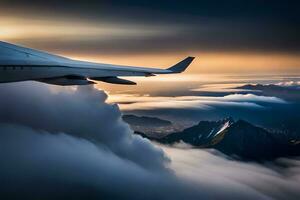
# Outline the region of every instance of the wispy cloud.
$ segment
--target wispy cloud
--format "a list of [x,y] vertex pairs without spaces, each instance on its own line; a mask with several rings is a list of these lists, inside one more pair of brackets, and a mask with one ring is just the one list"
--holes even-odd
[[285,82],[280,82],[275,85],[284,86],[300,86],[300,81],[283,81]]
[[215,106],[230,106],[250,108],[263,109],[264,107],[263,103],[282,104],[286,104],[287,102],[279,98],[275,97],[259,96],[252,94],[233,94],[222,97],[195,96],[164,97],[158,96],[151,96],[143,95],[145,96],[131,95],[111,95],[108,100],[108,102],[113,103],[119,103],[120,108],[123,110],[140,110],[163,109],[165,108],[168,109],[172,108],[177,109],[193,109],[206,110],[211,109]]

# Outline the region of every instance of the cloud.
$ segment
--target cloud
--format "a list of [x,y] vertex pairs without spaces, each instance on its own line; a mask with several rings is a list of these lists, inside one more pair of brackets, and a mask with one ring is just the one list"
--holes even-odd
[[[165,170],[148,170],[140,166],[137,162],[133,162],[121,157],[102,145],[98,145],[85,139],[77,138],[67,134],[61,133],[56,135],[41,131],[37,131],[30,128],[14,125],[9,125],[1,124],[0,128],[1,136],[0,146],[1,164],[0,168],[1,182],[1,198],[8,197],[31,199],[97,199],[105,197],[109,199],[117,198],[130,199],[142,199],[145,195],[149,195],[148,199],[153,199],[155,194],[158,193],[156,197],[165,198],[165,193],[159,193],[159,188],[155,186],[159,181],[160,186],[167,190],[172,186],[177,187],[177,184],[172,184],[171,180],[176,178]],[[147,151],[140,146],[144,152],[143,155],[148,155]],[[130,145],[134,148],[135,144]]]
[[[218,120],[230,116],[236,119],[243,119],[262,127],[280,130],[288,131],[292,134],[297,134],[300,129],[298,118],[300,106],[299,105],[299,94],[296,90],[292,90],[287,87],[283,87],[275,86],[280,89],[273,90],[273,85],[264,90],[255,87],[254,90],[245,88],[247,91],[240,92],[235,94],[222,93],[214,92],[205,94],[199,93],[189,93],[185,94],[194,96],[172,96],[171,92],[170,96],[140,95],[130,95],[124,94],[110,95],[107,102],[118,103],[121,110],[128,113],[140,115],[150,115],[164,118],[186,127],[186,124],[190,124],[190,122],[197,123],[202,120]],[[260,90],[259,94],[257,90]]]
[[[34,198],[39,199],[97,199],[101,198],[112,199],[180,199],[184,198],[193,199],[230,199],[235,198],[254,199],[270,199],[265,197],[272,194],[265,194],[234,179],[244,171],[231,171],[230,161],[207,153],[205,158],[202,151],[195,153],[185,148],[186,152],[182,152],[178,149],[173,149],[174,153],[165,148],[172,159],[172,165],[168,166],[177,174],[170,171],[145,169],[136,164],[118,156],[103,146],[96,145],[90,141],[74,137],[63,133],[55,135],[42,131],[37,131],[30,128],[14,125],[1,124],[0,128],[1,134],[1,164],[0,168],[1,182],[1,197],[30,199]],[[221,170],[222,165],[224,168],[221,172],[230,174],[226,177],[219,173],[213,174],[213,169]],[[264,168],[258,166],[256,174],[262,173]],[[244,168],[251,168],[251,165],[245,164]],[[214,166],[212,162],[216,162],[219,166]],[[241,165],[237,163],[235,170]],[[250,177],[245,177],[246,181]]]
[[[163,148],[167,154],[159,147],[153,145],[147,140],[133,134],[128,125],[119,118],[121,114],[117,106],[104,103],[107,97],[103,92],[90,87],[67,88],[55,87],[49,87],[43,84],[28,82],[24,83],[4,84],[0,85],[0,134],[0,197],[4,199],[14,198],[19,199],[130,199],[233,199],[241,198],[246,199],[268,199],[282,195],[289,197],[298,197],[299,193],[293,185],[289,185],[292,180],[297,186],[299,181],[295,174],[298,170],[298,162],[288,159],[284,163],[289,170],[284,170],[281,179],[277,172],[263,166],[234,162],[200,150],[178,149]],[[263,179],[265,171],[271,177],[272,185],[281,186],[284,188],[275,191],[270,188],[269,179]],[[253,183],[257,175],[259,187]],[[251,172],[251,176],[244,175]],[[214,168],[217,173],[212,173]]]
[[281,99],[276,97],[260,96],[252,94],[231,94],[229,95],[216,97],[206,96],[188,96],[170,97],[150,96],[146,95],[142,96],[132,95],[119,95],[113,96],[113,95],[109,98],[109,102],[118,103],[121,109],[126,111],[139,110],[169,109],[189,109],[206,110],[210,110],[216,107],[220,106],[237,107],[253,109],[263,109],[266,103],[277,104],[286,104],[287,102]]
[[164,199],[166,194],[159,191],[158,183],[167,190],[178,187],[184,193],[185,187],[172,180],[177,178],[166,167],[169,161],[162,150],[154,146],[147,140],[133,134],[128,125],[121,120],[119,111],[117,106],[105,104],[106,95],[90,86],[86,87],[71,88],[49,87],[43,84],[27,82],[26,83],[4,84],[0,86],[1,109],[0,120],[0,154],[1,198],[8,197],[18,198],[59,199],[71,198],[80,199],[87,198],[96,199],[100,197],[115,198],[141,199],[145,195],[149,195],[148,199],[152,199],[156,196]]
[[243,101],[250,102],[260,102],[273,103],[277,103],[282,104],[287,103],[286,101],[276,97],[264,96],[259,96],[252,94],[231,94],[233,95],[228,95],[224,97],[225,100],[239,102],[245,102]]
[[300,81],[283,81],[285,82],[280,82],[275,85],[281,86],[285,86],[289,87],[294,86],[300,86]]
[[[10,84],[5,84],[0,86],[0,96],[1,100],[0,109],[0,122],[16,124],[53,133],[59,133],[61,132],[100,143],[108,147],[115,153],[129,160],[133,160],[144,166],[149,167],[158,165],[159,168],[164,158],[163,153],[158,149],[153,148],[149,142],[140,138],[132,136],[132,132],[129,128],[127,124],[121,121],[120,116],[121,115],[117,106],[112,106],[104,103],[107,97],[104,93],[96,90],[89,86],[76,88],[72,90],[53,88],[51,91],[47,86],[28,82],[30,83]],[[148,158],[146,158],[138,152],[143,151],[150,153]]]
[[[300,181],[300,162],[298,158],[292,159],[282,158],[272,163],[266,163],[263,165],[255,163],[244,163],[229,159],[224,155],[214,150],[209,150],[189,149],[183,148],[163,147],[164,151],[170,156],[172,160],[171,164],[172,168],[179,177],[195,181],[195,185],[205,185],[208,191],[212,192],[217,188],[224,191],[231,190],[233,195],[237,191],[243,191],[247,199],[255,198],[264,199],[300,199],[300,194],[298,188]],[[259,197],[255,197],[256,194]]]

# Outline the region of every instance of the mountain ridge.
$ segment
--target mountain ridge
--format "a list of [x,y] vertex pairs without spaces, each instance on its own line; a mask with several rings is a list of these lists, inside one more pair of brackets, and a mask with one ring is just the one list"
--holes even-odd
[[181,142],[183,142],[198,148],[213,148],[218,150],[227,155],[247,160],[268,160],[277,158],[283,156],[296,156],[300,155],[300,138],[287,139],[281,135],[277,135],[261,127],[256,126],[244,120],[239,120],[235,121],[231,118],[227,118],[219,121],[201,121],[196,125],[179,132],[172,133],[162,138],[153,138],[143,134],[142,136],[160,143],[170,145]]

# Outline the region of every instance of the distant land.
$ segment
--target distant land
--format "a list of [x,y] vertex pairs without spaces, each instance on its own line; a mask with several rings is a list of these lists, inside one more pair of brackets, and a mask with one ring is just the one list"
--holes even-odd
[[262,95],[269,96],[273,96],[297,102],[300,100],[300,94],[299,89],[300,91],[300,86],[296,85],[285,85],[287,86],[270,84],[265,85],[259,84],[247,84],[242,86],[236,87],[233,89],[240,89],[256,91],[260,91]]
[[158,138],[163,137],[171,133],[183,130],[183,129],[187,127],[183,127],[177,124],[174,124],[170,121],[156,117],[142,116],[138,116],[130,114],[131,115],[123,115],[122,118],[124,121],[130,125],[131,129],[137,132],[143,133],[148,135],[149,136],[154,138]]
[[219,121],[201,121],[196,125],[179,132],[172,133],[162,138],[154,138],[139,132],[135,133],[152,140],[153,140],[163,144],[167,144],[171,145],[177,143],[183,142],[191,145],[197,148],[214,148],[222,152],[227,155],[244,160],[255,160],[260,161],[265,160],[269,160],[284,156],[300,156],[300,137],[291,136],[287,134],[272,132],[260,127],[253,125],[246,121],[242,120],[235,121],[231,118],[227,118]]
[[171,124],[173,123],[167,120],[162,119],[154,117],[141,116],[131,115],[123,115],[122,118],[124,121],[133,126],[150,126],[150,127],[154,126],[158,127],[167,126],[173,125]]

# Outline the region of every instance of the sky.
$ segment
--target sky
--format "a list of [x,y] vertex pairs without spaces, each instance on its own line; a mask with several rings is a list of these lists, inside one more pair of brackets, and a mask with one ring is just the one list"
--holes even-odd
[[[173,146],[164,146],[148,140],[134,133],[130,126],[122,120],[122,115],[128,113],[143,116],[154,116],[170,120],[174,123],[185,122],[196,124],[201,120],[217,120],[230,116],[236,120],[242,119],[261,127],[299,134],[300,92],[300,47],[299,43],[300,27],[299,3],[295,1],[262,0],[192,1],[137,1],[92,1],[30,1],[0,0],[0,40],[47,51],[77,59],[131,65],[167,67],[190,55],[197,57],[185,74],[152,77],[129,78],[138,82],[137,86],[113,86],[104,82],[93,86],[63,87],[30,81],[0,84],[0,178],[0,198],[5,199],[198,199],[299,199],[300,169],[300,158],[284,158],[258,163],[237,161],[213,149],[196,149],[186,144],[180,143]],[[244,84],[253,84],[251,89]]]
[[2,40],[48,51],[79,59],[120,64],[156,67],[167,67],[190,55],[196,56],[196,60],[187,72],[192,74],[203,73],[240,73],[244,74],[255,73],[269,73],[292,74],[299,73],[300,57],[300,42],[298,37],[300,33],[299,22],[299,3],[295,1],[269,1],[265,0],[243,1],[234,0],[226,1],[169,1],[81,1],[7,1],[0,1],[0,36]]
[[[49,1],[45,2],[37,1],[0,1],[0,39],[6,41],[59,54],[78,59],[120,64],[166,68],[176,63],[187,56],[196,56],[195,60],[185,73],[177,75],[163,75],[155,77],[125,77],[139,84],[135,86],[114,85],[100,82],[96,85],[97,89],[106,91],[109,95],[107,102],[116,103],[123,112],[134,112],[144,110],[137,114],[143,115],[166,114],[175,109],[173,116],[178,114],[180,109],[184,111],[181,116],[196,122],[205,118],[214,120],[234,114],[248,120],[256,118],[257,112],[253,112],[249,118],[249,110],[243,110],[248,104],[250,108],[253,102],[249,96],[245,96],[245,102],[238,102],[228,99],[227,95],[240,95],[257,94],[254,92],[240,91],[234,88],[243,84],[277,84],[281,82],[299,81],[300,67],[300,43],[299,39],[300,31],[299,25],[300,21],[299,11],[300,5],[297,1],[270,1],[264,0],[240,1],[236,0],[222,1],[191,1],[187,3],[182,1],[88,1]],[[238,104],[243,111],[236,112]],[[224,104],[221,110],[214,108]],[[281,98],[273,94],[266,96]],[[202,107],[205,109],[200,111],[196,107]],[[280,106],[273,104],[276,108]]]

